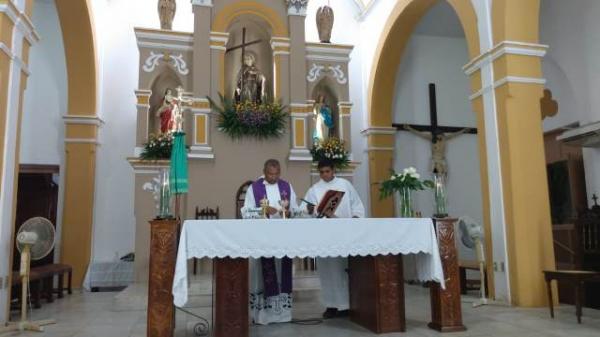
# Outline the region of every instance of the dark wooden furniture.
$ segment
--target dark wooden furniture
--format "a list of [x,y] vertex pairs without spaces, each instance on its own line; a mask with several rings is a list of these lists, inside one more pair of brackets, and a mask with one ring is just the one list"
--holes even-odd
[[[198,220],[213,220],[220,219],[220,214],[219,207],[216,208],[216,210],[211,208],[207,207],[201,210],[200,211],[198,205],[195,210],[195,219]],[[193,258],[193,275],[197,275],[197,268],[198,260],[197,258]]]
[[236,215],[236,219],[242,219],[241,209],[244,205],[246,192],[253,182],[253,181],[249,180],[245,182],[238,188],[238,189],[236,193],[235,203]]
[[[351,258],[349,274],[351,285],[350,291],[351,305],[351,319],[377,332],[399,332],[405,330],[403,270],[401,256],[386,256],[366,257],[359,259]],[[151,221],[151,245],[148,306],[148,337],[173,337],[174,327],[174,313],[173,298],[171,292],[175,266],[177,245],[177,221]],[[245,337],[249,336],[248,275],[248,259],[221,258],[214,261],[214,322],[213,329],[215,337]],[[454,226],[456,219],[436,219],[436,231],[445,278],[446,288],[442,290],[438,283],[430,284],[431,300],[431,314],[432,320],[428,327],[443,332],[466,330],[462,323],[458,261],[454,238]]]
[[[471,261],[459,260],[459,275],[461,290],[461,294],[466,295],[468,290],[479,289],[481,288],[473,288],[469,286],[469,282],[477,282],[481,285],[481,281],[469,281],[467,278],[467,270],[472,270],[480,272],[479,266],[479,262],[475,261]],[[486,290],[486,294],[489,294],[487,287],[488,286],[487,277],[487,272],[484,268],[484,278]]]
[[[43,266],[33,267],[30,270],[30,283],[31,295],[33,299],[33,304],[34,308],[41,308],[41,302],[40,300],[43,296],[49,304],[54,301],[53,294],[56,293],[59,298],[63,298],[65,289],[70,295],[72,292],[72,268],[70,265],[62,264],[48,264]],[[15,289],[14,293],[19,294],[18,288],[21,286],[21,279],[19,271],[14,271],[11,276],[12,287]],[[54,289],[54,277],[58,275],[58,287]],[[67,288],[64,287],[64,280],[65,274],[67,277]]]
[[430,288],[431,310],[432,320],[428,325],[430,328],[441,332],[454,332],[467,330],[462,322],[462,313],[460,291],[459,269],[458,264],[458,256],[455,244],[455,226],[457,219],[451,218],[443,218],[441,219],[434,219],[434,223],[438,242],[445,280],[445,289],[442,289],[439,283],[431,283]]
[[350,320],[376,333],[406,332],[403,267],[402,256],[393,255],[383,256],[379,255],[374,257],[370,256],[364,257],[352,257],[348,258],[350,298]]
[[[43,165],[21,164],[19,167],[16,214],[14,226],[14,233],[17,233],[24,222],[30,218],[38,216],[48,218],[55,227],[56,225],[58,198],[58,183],[59,166],[53,165]],[[31,261],[31,268],[53,263],[54,259],[54,249],[47,256],[41,259]],[[20,266],[20,254],[17,250],[13,243],[12,262],[12,271],[18,273]]]
[[151,229],[150,238],[150,247],[149,270],[147,326],[147,337],[173,337],[175,326],[175,311],[173,303],[172,287],[175,270],[175,264],[177,252],[178,228],[178,220],[155,220],[150,222]]
[[600,272],[567,270],[559,270],[555,271],[543,271],[545,280],[547,285],[547,290],[551,317],[554,318],[554,313],[551,282],[555,280],[558,282],[569,282],[574,287],[575,295],[576,314],[578,323],[581,323],[582,307],[584,296],[584,283],[589,282],[600,282]]

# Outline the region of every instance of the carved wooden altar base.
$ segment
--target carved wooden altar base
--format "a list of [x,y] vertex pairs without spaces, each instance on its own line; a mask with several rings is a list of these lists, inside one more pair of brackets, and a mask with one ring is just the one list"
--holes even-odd
[[[377,333],[406,332],[404,290],[404,280],[401,256],[380,256],[354,257],[349,258],[350,311],[350,320]],[[175,262],[177,223],[166,221],[152,222],[149,296],[148,311],[148,337],[173,337],[174,323],[173,299],[171,293]],[[249,323],[248,260],[226,258],[214,260],[214,324],[213,329],[215,337],[247,337],[249,333]],[[431,323],[427,326],[441,332],[451,332],[465,330],[462,320],[458,260],[454,238],[454,225],[457,219],[443,218],[435,221],[441,259],[445,277],[446,289],[442,289],[437,283],[432,283],[430,290],[431,304]]]

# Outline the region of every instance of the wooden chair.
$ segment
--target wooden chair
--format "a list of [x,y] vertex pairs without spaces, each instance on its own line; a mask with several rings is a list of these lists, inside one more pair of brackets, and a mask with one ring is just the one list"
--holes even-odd
[[246,193],[249,187],[252,185],[253,181],[249,180],[245,182],[238,188],[238,189],[236,193],[235,203],[236,215],[236,219],[242,219],[241,209],[244,205]]
[[[580,324],[582,305],[594,308],[600,308],[600,206],[596,204],[597,198],[594,194],[594,206],[579,213],[573,225],[566,224],[558,228],[564,233],[559,240],[554,239],[554,244],[557,254],[557,270],[547,270],[543,271],[548,290],[548,295],[550,302],[550,313],[554,318],[551,288],[551,281],[556,280],[559,287],[560,301],[575,304],[578,321]],[[554,234],[558,231],[555,225]]]
[[[220,214],[219,207],[216,208],[216,210],[211,208],[207,207],[201,210],[200,211],[198,206],[196,206],[195,213],[195,219],[198,220],[216,220],[220,218]],[[197,266],[198,262],[197,258],[193,258],[193,275],[197,275]]]

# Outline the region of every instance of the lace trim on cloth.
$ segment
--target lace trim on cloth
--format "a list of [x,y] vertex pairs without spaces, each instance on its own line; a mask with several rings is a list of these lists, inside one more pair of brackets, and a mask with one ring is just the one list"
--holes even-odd
[[188,258],[195,257],[220,258],[253,258],[270,257],[281,258],[285,257],[294,258],[319,257],[335,257],[364,256],[412,254],[428,254],[431,252],[417,248],[408,250],[403,248],[399,249],[397,245],[390,247],[379,245],[370,245],[356,246],[351,247],[343,246],[314,247],[290,248],[283,249],[278,251],[273,249],[264,250],[260,248],[242,251],[237,250],[233,251],[226,248],[218,249],[201,248],[195,249],[197,247],[188,247]]
[[250,293],[249,297],[250,309],[252,315],[252,319],[255,324],[263,324],[287,322],[291,321],[292,299],[292,294],[282,293],[278,295],[265,298],[263,291],[256,293]]

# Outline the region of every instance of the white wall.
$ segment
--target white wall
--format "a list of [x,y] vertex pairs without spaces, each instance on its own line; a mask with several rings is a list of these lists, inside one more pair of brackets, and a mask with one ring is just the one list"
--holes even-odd
[[60,165],[64,157],[64,124],[62,117],[67,111],[67,74],[62,34],[54,1],[36,1],[32,21],[41,36],[39,43],[33,46],[30,53],[29,69],[31,73],[25,93],[21,136],[20,163],[33,164],[47,164]]
[[[98,116],[105,122],[99,133],[100,145],[97,156],[96,186],[92,261],[110,261],[133,251],[135,238],[135,220],[133,211],[134,189],[134,178],[132,169],[126,158],[132,156],[135,144],[136,116],[136,100],[134,92],[137,88],[139,54],[133,27],[156,28],[160,25],[154,0],[150,6],[148,0],[93,0],[92,5],[100,66],[99,73],[100,79]],[[193,15],[190,0],[177,0],[177,15],[174,20],[173,29],[179,31],[193,31]]]
[[65,55],[61,29],[55,4],[53,0],[39,0],[35,2],[32,18],[32,22],[41,36],[40,41],[31,48],[30,55],[29,69],[31,73],[24,96],[24,106],[21,133],[20,164],[29,164],[59,165],[58,198],[56,223],[57,233],[55,248],[55,260],[60,260],[61,240],[61,230],[64,189],[64,123],[62,118],[67,112],[67,75]]
[[[586,124],[600,120],[600,96],[597,92],[600,85],[600,60],[598,56],[600,52],[600,2],[596,0],[565,1],[561,0],[541,0],[540,39],[541,43],[549,45],[548,53],[543,60],[543,71],[547,82],[546,87],[550,89],[559,105],[559,111],[556,116],[544,119],[544,129],[548,131],[574,123]],[[591,197],[593,193],[600,193],[600,149],[595,149],[584,148],[583,153],[584,157],[588,198],[588,203],[592,204]]]
[[[438,124],[448,126],[476,127],[476,120],[468,98],[470,87],[468,79],[462,71],[462,67],[468,60],[466,40],[462,38],[421,35],[414,34],[411,39],[398,71],[394,107],[394,123],[430,125],[430,113],[428,83],[435,83],[437,92]],[[477,135],[466,134],[448,141],[446,157],[449,169],[448,186],[448,213],[457,217],[468,215],[482,224],[483,220],[481,197],[480,166]],[[430,167],[431,143],[408,132],[397,132],[396,137],[395,170],[400,171],[404,168],[414,165],[424,178],[432,179]],[[415,211],[421,211],[426,218],[433,215],[433,192],[429,190],[414,193]],[[461,251],[462,255],[472,253],[467,251]]]

